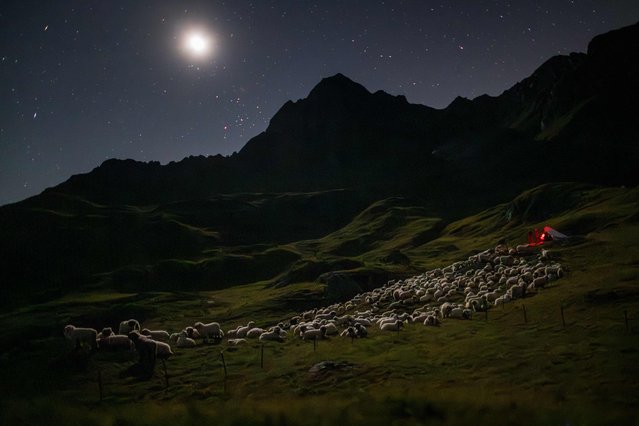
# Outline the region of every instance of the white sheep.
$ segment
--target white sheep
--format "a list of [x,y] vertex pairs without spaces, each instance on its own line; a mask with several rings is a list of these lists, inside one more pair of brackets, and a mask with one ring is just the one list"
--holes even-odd
[[113,334],[106,337],[102,337],[97,340],[98,348],[102,351],[116,351],[120,350],[129,351],[133,350],[134,346],[132,341],[125,335],[117,335]]
[[247,325],[242,327],[239,327],[236,332],[235,336],[238,338],[244,338],[250,329],[254,328],[254,321],[249,321]]
[[128,335],[130,332],[135,331],[140,331],[140,324],[137,320],[133,319],[129,319],[129,320],[122,321],[119,325],[118,334],[121,335]]
[[399,331],[400,329],[403,325],[402,321],[398,320],[394,321],[396,322],[387,322],[380,325],[380,329],[383,331]]
[[148,329],[144,328],[140,333],[142,335],[152,338],[153,340],[160,341],[169,341],[170,337],[170,334],[166,331],[162,330],[158,330],[152,331]]
[[179,336],[177,340],[176,345],[178,348],[183,348],[193,347],[197,346],[195,340],[187,336],[187,332],[184,329],[179,335]]
[[227,343],[231,345],[237,345],[242,344],[247,342],[247,340],[243,338],[232,338],[227,340]]
[[171,357],[173,353],[169,344],[162,342],[156,342],[156,354],[157,358],[164,360],[166,360]]
[[250,339],[259,338],[260,335],[266,331],[266,330],[263,329],[258,327],[254,327],[247,332],[245,337]]
[[282,342],[283,340],[282,336],[281,335],[281,330],[279,326],[274,326],[276,327],[273,327],[272,331],[268,331],[261,334],[260,333],[259,340],[262,341],[273,341]]
[[430,315],[424,320],[423,324],[426,326],[439,326],[440,324],[440,320],[434,315]]
[[110,336],[115,335],[111,327],[106,327],[98,334],[97,338],[100,339],[105,338]]
[[224,336],[224,332],[222,331],[219,323],[215,322],[204,324],[202,322],[198,322],[193,325],[194,329],[198,331],[199,335],[206,339],[211,338],[216,339],[220,339]]
[[359,338],[363,338],[367,337],[368,333],[368,332],[365,326],[361,324],[357,323],[359,324],[355,324],[355,328],[356,336]]
[[325,338],[326,330],[326,326],[322,326],[318,329],[308,329],[304,326],[301,331],[301,336],[303,340],[314,340],[323,339]]
[[90,328],[79,328],[72,325],[67,325],[64,329],[64,336],[73,343],[78,350],[82,344],[85,343],[89,345],[92,350],[97,349],[97,330]]

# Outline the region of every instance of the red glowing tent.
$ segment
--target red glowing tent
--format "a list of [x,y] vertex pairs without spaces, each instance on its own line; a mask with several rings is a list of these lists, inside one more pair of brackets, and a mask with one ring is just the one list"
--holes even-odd
[[542,244],[549,241],[567,239],[568,236],[560,232],[549,226],[545,226],[541,234],[537,228],[536,228],[528,234],[529,245],[534,246]]

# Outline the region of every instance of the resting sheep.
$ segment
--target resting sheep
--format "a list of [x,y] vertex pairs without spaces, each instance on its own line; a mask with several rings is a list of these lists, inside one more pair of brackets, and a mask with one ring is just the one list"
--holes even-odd
[[140,332],[140,325],[138,321],[134,319],[129,319],[131,320],[122,321],[119,325],[118,334],[121,335],[127,335],[131,332],[136,330]]
[[281,335],[281,330],[279,326],[275,326],[277,327],[273,327],[272,331],[268,331],[261,334],[260,333],[259,340],[262,341],[273,341],[282,342],[283,340],[282,336]]
[[196,344],[195,340],[187,336],[187,331],[183,330],[179,335],[177,340],[175,345],[179,348],[183,348],[194,347],[197,345]]
[[72,325],[67,325],[64,329],[64,336],[69,340],[74,343],[76,349],[79,349],[83,343],[88,344],[92,350],[97,349],[97,330],[90,328],[79,328]]
[[152,338],[153,340],[160,341],[169,341],[170,337],[169,333],[167,331],[161,330],[152,331],[148,329],[144,328],[140,333],[142,335]]
[[301,336],[303,340],[315,340],[324,339],[326,336],[326,326],[322,326],[318,329],[307,329],[306,327],[302,327],[301,332]]
[[98,348],[102,351],[119,351],[117,350],[130,351],[134,349],[134,345],[130,338],[125,335],[117,335],[113,334],[106,337],[102,337],[97,340]]
[[398,320],[394,321],[396,322],[387,322],[380,325],[380,329],[383,331],[399,331],[400,329],[403,325],[402,321]]

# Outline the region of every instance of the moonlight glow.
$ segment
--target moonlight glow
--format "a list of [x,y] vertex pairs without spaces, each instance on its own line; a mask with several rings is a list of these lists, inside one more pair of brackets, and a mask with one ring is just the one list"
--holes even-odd
[[212,40],[211,36],[202,31],[193,31],[186,32],[183,39],[183,48],[187,55],[193,59],[202,59],[206,58],[211,54],[212,48]]

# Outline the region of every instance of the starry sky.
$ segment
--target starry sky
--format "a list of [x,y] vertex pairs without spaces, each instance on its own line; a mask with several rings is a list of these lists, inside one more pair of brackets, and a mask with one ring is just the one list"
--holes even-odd
[[[0,4],[0,205],[18,201],[68,179],[73,174],[88,172],[108,158],[129,158],[166,163],[192,155],[230,154],[241,149],[250,138],[265,130],[270,119],[286,100],[303,98],[321,78],[340,72],[373,91],[381,89],[394,95],[404,94],[409,101],[443,109],[458,95],[471,98],[484,94],[497,95],[529,75],[550,56],[585,50],[592,36],[639,21],[639,3],[635,0],[596,1],[592,0],[503,1],[495,0],[404,1],[344,0],[231,0],[226,1],[152,0],[3,0]],[[205,55],[187,51],[186,39],[197,30],[209,48]]]

